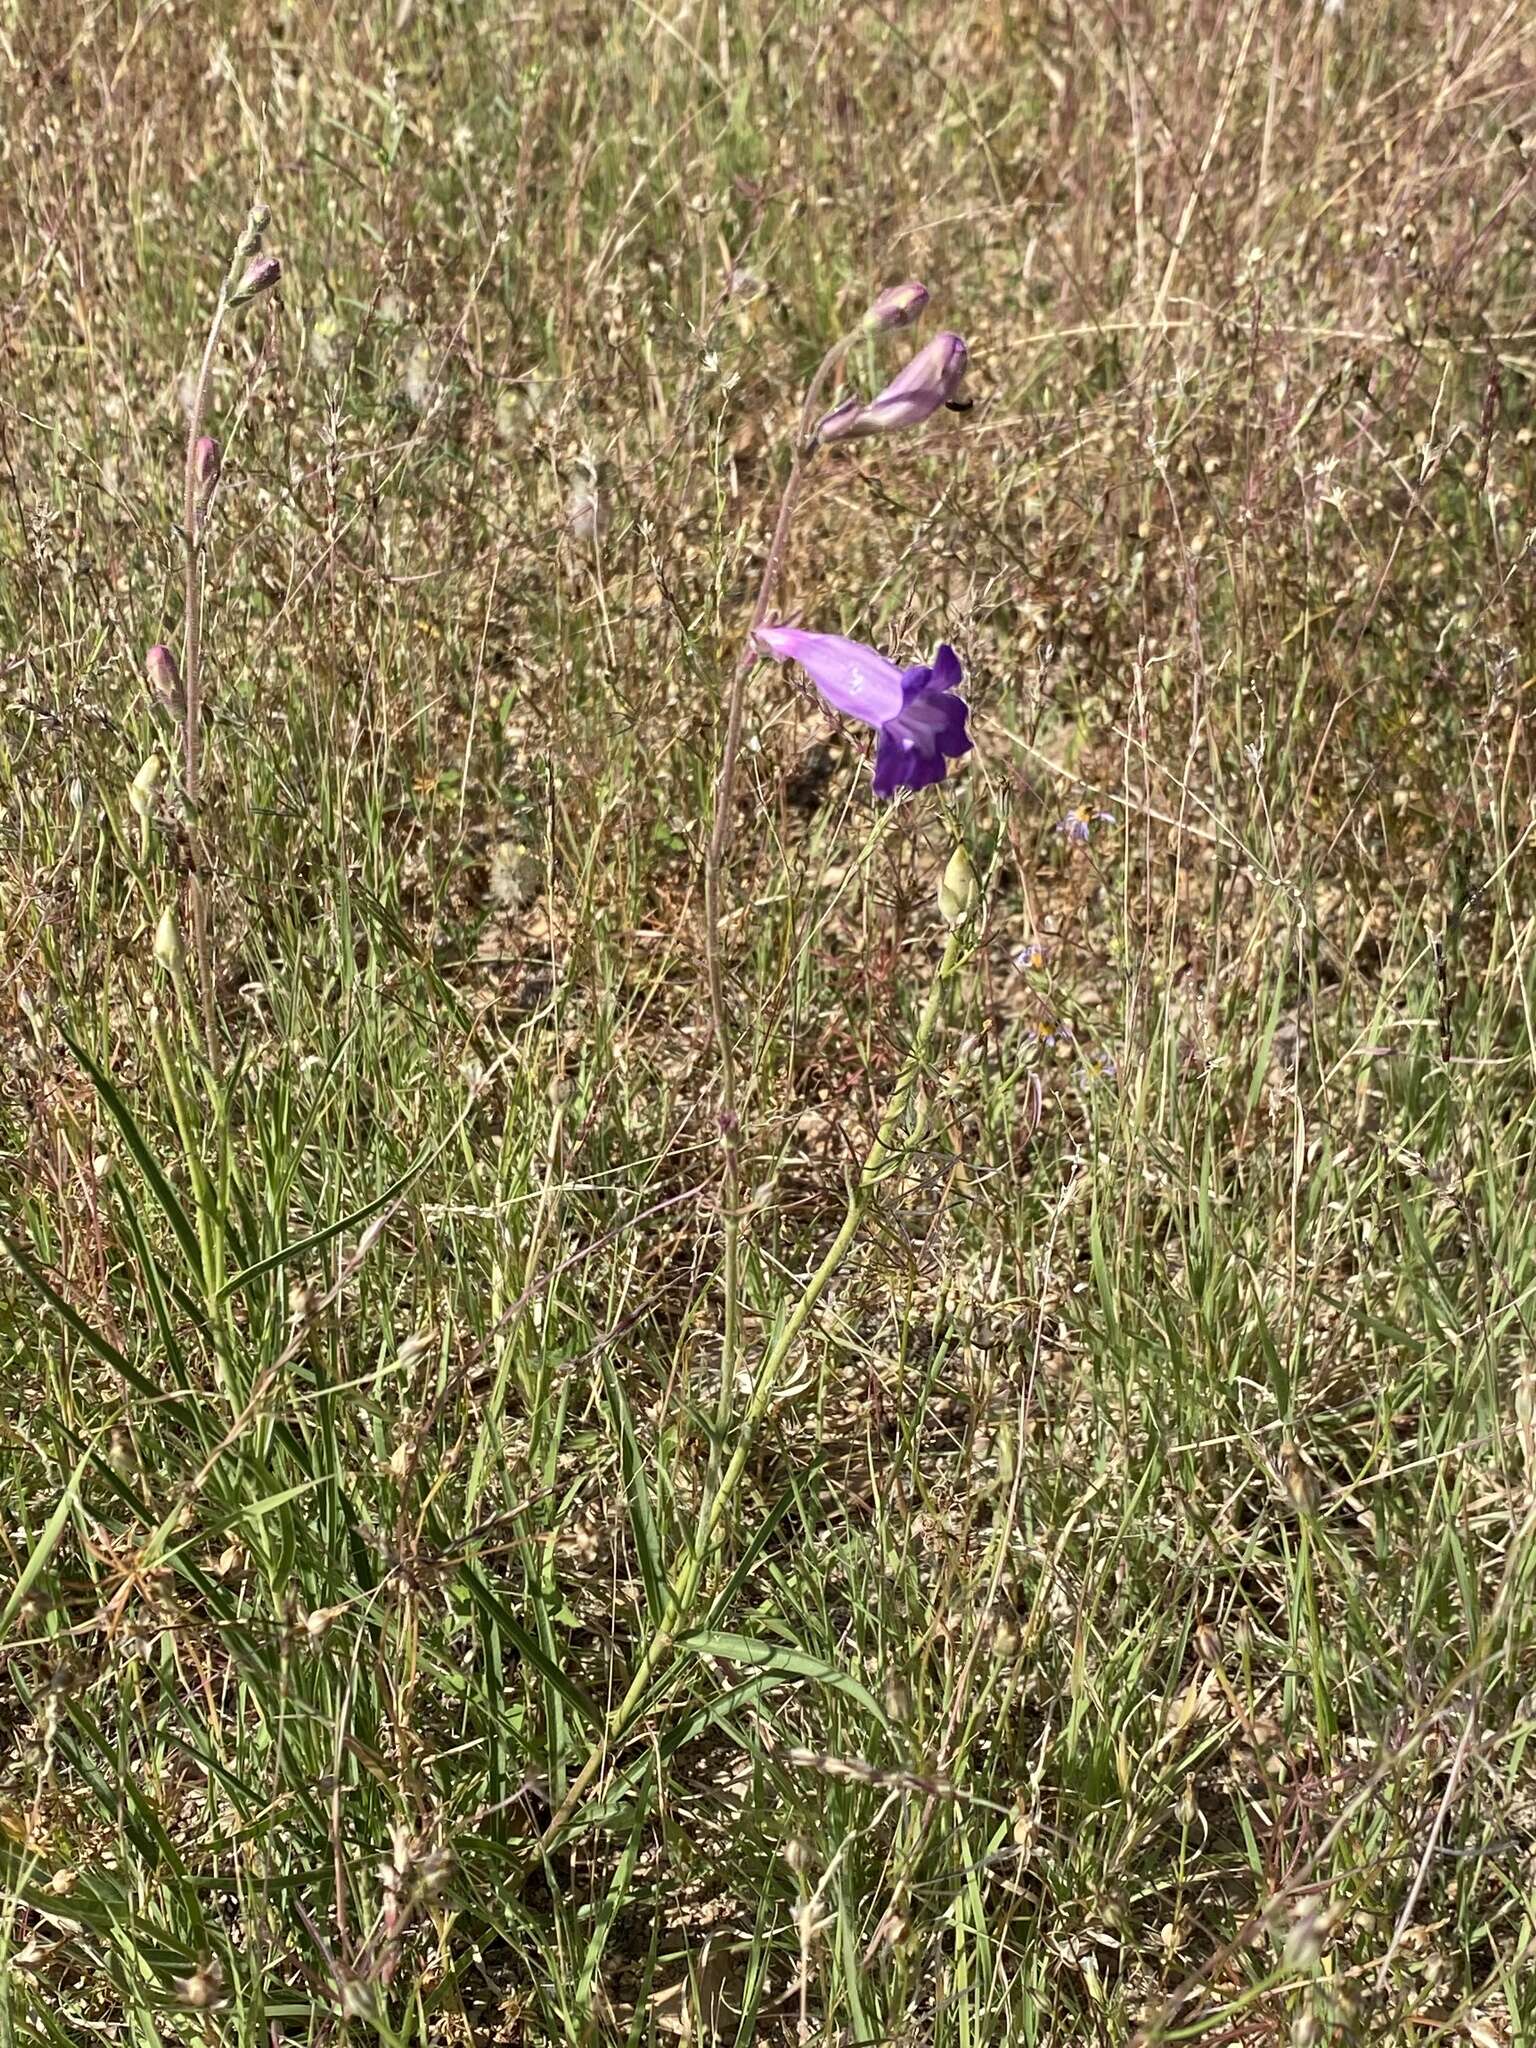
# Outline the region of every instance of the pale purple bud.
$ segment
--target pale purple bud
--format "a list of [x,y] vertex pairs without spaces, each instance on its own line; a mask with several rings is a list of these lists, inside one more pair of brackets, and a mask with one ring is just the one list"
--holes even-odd
[[880,292],[861,322],[862,331],[871,335],[878,335],[914,324],[920,318],[928,303],[930,293],[921,282],[910,280]]
[[241,306],[270,289],[276,284],[282,273],[282,267],[278,258],[260,255],[249,264],[229,300],[230,307]]
[[196,442],[194,450],[194,474],[200,502],[206,503],[220,476],[222,459],[220,444],[213,436],[204,435]]
[[146,659],[146,674],[151,692],[157,703],[175,719],[185,718],[185,694],[177,659],[171,648],[163,643],[157,643],[149,649]]

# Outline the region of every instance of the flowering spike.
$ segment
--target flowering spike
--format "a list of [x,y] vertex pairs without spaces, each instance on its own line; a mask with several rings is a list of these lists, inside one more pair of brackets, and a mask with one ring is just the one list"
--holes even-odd
[[881,291],[866,313],[861,324],[863,333],[877,335],[913,324],[920,318],[928,303],[929,295],[927,288],[914,279]]
[[185,691],[176,657],[171,648],[163,643],[157,643],[150,648],[146,657],[146,674],[151,693],[160,707],[177,720],[184,719],[186,711]]

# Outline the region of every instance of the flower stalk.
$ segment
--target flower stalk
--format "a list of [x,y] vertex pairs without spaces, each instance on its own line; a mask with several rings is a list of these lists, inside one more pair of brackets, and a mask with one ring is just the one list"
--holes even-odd
[[222,462],[218,443],[203,432],[215,352],[227,313],[276,284],[281,268],[276,259],[259,257],[261,239],[271,219],[268,208],[254,204],[221,286],[207,335],[189,407],[184,474],[183,537],[185,552],[185,592],[182,673],[183,783],[189,820],[190,870],[189,909],[208,1062],[215,1083],[222,1079],[223,1065],[216,1010],[212,947],[206,886],[208,866],[199,813],[202,758],[202,635],[204,522]]
[[827,352],[810,383],[802,405],[789,472],[749,624],[733,671],[728,695],[725,739],[716,783],[713,818],[704,864],[705,953],[712,1026],[720,1077],[719,1124],[722,1147],[723,1308],[718,1425],[722,1435],[730,1418],[740,1346],[740,1117],[734,1052],[725,992],[721,937],[722,879],[733,814],[735,784],[743,721],[746,677],[758,655],[757,632],[764,623],[784,561],[808,457],[812,453],[811,422],[817,400],[828,379],[864,330],[861,326],[843,337]]
[[[915,281],[883,293],[860,324],[828,350],[810,383],[801,408],[789,471],[751,616],[732,672],[726,704],[726,726],[704,866],[705,953],[712,1027],[720,1073],[719,1126],[722,1144],[723,1307],[720,1387],[714,1449],[696,1530],[670,1574],[659,1615],[622,1698],[607,1716],[589,1753],[540,1838],[546,1852],[562,1834],[611,1754],[638,1721],[653,1681],[687,1626],[731,1502],[746,1472],[755,1438],[786,1364],[807,1323],[846,1258],[881,1180],[899,1167],[915,1137],[907,1128],[912,1099],[952,980],[967,949],[965,926],[952,927],[913,1042],[848,1201],[845,1216],[823,1259],[809,1277],[757,1366],[728,1459],[716,1470],[732,1421],[740,1346],[740,1105],[724,974],[721,930],[723,873],[730,835],[748,673],[765,647],[761,635],[784,562],[807,463],[819,444],[815,408],[827,381],[861,336],[907,325],[920,314],[928,294]],[[950,676],[946,663],[937,695],[945,697]]]
[[781,1372],[813,1311],[841,1267],[880,1183],[900,1167],[918,1132],[904,1133],[916,1084],[927,1060],[949,986],[968,951],[964,931],[952,927],[912,1044],[849,1199],[844,1218],[825,1256],[803,1287],[783,1325],[763,1355],[731,1457],[713,1490],[706,1495],[696,1534],[670,1577],[660,1618],[643,1649],[627,1691],[606,1720],[585,1761],[540,1838],[541,1854],[552,1849],[612,1752],[637,1721],[654,1676],[670,1655],[690,1614],[729,1504],[747,1469],[757,1428],[767,1411]]

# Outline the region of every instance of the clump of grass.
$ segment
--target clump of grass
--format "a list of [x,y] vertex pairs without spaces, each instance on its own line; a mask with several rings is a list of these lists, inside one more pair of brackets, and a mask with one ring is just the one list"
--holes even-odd
[[[0,446],[5,1096],[3,1834],[8,2023],[18,2040],[651,2039],[1009,2040],[1526,2038],[1530,2015],[1531,1134],[1529,194],[1519,16],[1182,4],[1122,21],[968,5],[835,18],[806,4],[709,16],[415,12],[290,32],[232,2],[216,18],[36,20],[10,52],[12,207]],[[739,1078],[740,1197],[722,1197],[715,1043],[699,896],[728,672],[761,577],[799,392],[878,278],[918,274],[965,318],[978,402],[960,432],[811,470],[780,603],[856,588],[872,635],[924,646],[942,622],[976,681],[977,750],[944,821],[908,808],[877,830],[856,748],[778,676],[749,678],[715,925]],[[194,550],[166,495],[187,420],[172,370],[207,317],[196,263],[260,188],[283,226],[282,308],[223,328],[206,370],[210,422],[230,453]],[[189,560],[219,604],[203,663],[192,849],[142,645],[186,617]],[[184,858],[211,893],[213,1036],[188,902],[190,1004],[166,1007],[154,938]],[[955,830],[988,880],[961,968],[932,900]],[[722,1388],[723,1299],[776,1382]],[[893,1093],[908,1107],[898,1170],[859,1178]],[[852,1202],[860,1231],[795,1332],[784,1319],[836,1247]],[[679,1559],[691,1575],[688,1622],[655,1660]],[[722,1292],[721,1207],[740,1218],[737,1285]]]

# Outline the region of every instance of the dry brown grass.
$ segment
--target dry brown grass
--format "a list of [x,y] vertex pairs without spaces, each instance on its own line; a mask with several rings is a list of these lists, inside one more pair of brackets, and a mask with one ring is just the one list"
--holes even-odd
[[[1529,10],[1425,4],[698,6],[419,4],[384,10],[220,4],[12,11],[0,27],[0,840],[6,1228],[31,1263],[0,1295],[8,1762],[0,1768],[11,2036],[18,2042],[642,2040],[711,2023],[743,2040],[1114,2041],[1531,2041],[1532,1130],[1533,214]],[[914,803],[878,830],[859,746],[780,673],[755,677],[724,932],[748,1098],[747,1346],[755,1357],[825,1247],[935,972],[934,882],[956,832],[987,874],[987,908],[919,1094],[919,1131],[771,1404],[692,1635],[549,1856],[536,1843],[655,1631],[646,1546],[682,1555],[719,1458],[715,1088],[696,888],[722,702],[807,370],[877,283],[913,274],[973,347],[972,412],[904,442],[827,452],[814,469],[785,599],[817,623],[920,652],[948,637],[969,670],[979,751],[941,809]],[[205,806],[229,1095],[154,973],[149,938],[188,860],[172,775],[142,858],[126,788],[164,732],[139,682],[144,646],[177,627],[180,398],[231,237],[259,190],[285,280],[220,353]],[[1109,814],[1078,847],[1059,827],[1075,806]],[[380,1239],[338,1266],[387,1192]]]

